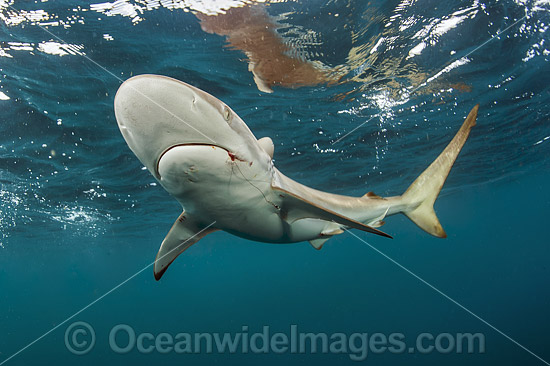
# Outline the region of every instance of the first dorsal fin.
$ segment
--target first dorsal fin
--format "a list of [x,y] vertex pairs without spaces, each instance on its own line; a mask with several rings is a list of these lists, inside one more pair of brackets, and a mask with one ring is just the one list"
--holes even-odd
[[158,282],[169,266],[176,258],[178,256],[195,243],[208,234],[218,230],[209,226],[202,228],[189,218],[184,211],[174,223],[171,229],[163,241],[155,259],[154,268],[154,276]]
[[259,138],[258,143],[262,149],[263,150],[272,158],[273,158],[274,152],[274,145],[272,139],[268,137],[264,137],[260,139]]

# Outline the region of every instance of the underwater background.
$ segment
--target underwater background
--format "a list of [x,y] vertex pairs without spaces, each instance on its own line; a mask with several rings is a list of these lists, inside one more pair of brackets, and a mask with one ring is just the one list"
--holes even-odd
[[[548,237],[550,202],[550,71],[549,0],[461,1],[408,0],[396,1],[329,0],[253,2],[249,1],[119,0],[112,3],[0,0],[0,365],[84,364],[194,364],[266,365],[293,364],[460,365],[464,364],[541,365],[550,363],[550,244]],[[432,238],[403,216],[390,217],[382,229],[393,236],[392,240],[355,231],[335,236],[318,252],[307,243],[275,245],[247,241],[224,232],[211,233],[177,259],[158,283],[151,267],[160,243],[182,210],[132,154],[117,128],[112,101],[122,80],[143,73],[167,75],[197,86],[227,103],[245,121],[257,138],[270,135],[275,144],[275,165],[287,176],[314,188],[357,197],[371,191],[382,196],[401,194],[446,146],[474,104],[480,104],[478,120],[434,207],[449,238]],[[181,333],[230,334],[250,337],[265,330],[290,336],[294,330],[354,341],[332,346],[327,352],[273,347],[265,353],[239,347],[233,352],[193,348],[181,353],[167,343]],[[480,334],[484,342],[472,352],[458,351],[452,336],[461,333]],[[386,340],[397,333],[404,346],[370,344],[367,356],[364,334]],[[416,342],[420,334],[431,334],[420,346],[437,345],[436,349],[420,351]],[[132,347],[129,326],[147,347]],[[113,329],[122,329],[113,339]]]

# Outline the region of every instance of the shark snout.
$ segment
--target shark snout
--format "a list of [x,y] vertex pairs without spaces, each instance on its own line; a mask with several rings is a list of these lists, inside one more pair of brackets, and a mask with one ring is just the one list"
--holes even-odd
[[263,148],[272,155],[272,142],[263,140],[261,146],[240,117],[222,101],[199,89],[186,83],[168,77],[155,75],[139,75],[129,79],[121,85],[115,97],[115,114],[119,128],[130,149],[156,178],[160,179],[158,166],[162,155],[174,147],[187,145],[212,146],[225,150],[225,159],[231,156],[228,151],[235,157],[248,161],[258,159],[267,164],[270,158],[266,156]]
[[211,132],[207,123],[212,120],[209,116],[214,114],[219,116],[213,119],[221,120],[219,113],[205,96],[203,92],[185,83],[167,77],[154,75],[140,75],[129,79],[121,85],[115,97],[115,113],[117,122],[121,132],[129,147],[144,165],[156,176],[156,166],[161,155],[173,146],[184,144],[200,143],[215,143],[215,137],[211,137],[212,133],[219,130],[219,126],[212,126]]

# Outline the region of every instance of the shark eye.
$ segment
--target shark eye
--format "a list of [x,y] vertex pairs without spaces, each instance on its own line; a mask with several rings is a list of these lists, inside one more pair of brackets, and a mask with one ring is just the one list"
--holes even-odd
[[227,121],[229,121],[231,114],[231,113],[228,107],[226,106],[225,105],[223,112],[224,119]]

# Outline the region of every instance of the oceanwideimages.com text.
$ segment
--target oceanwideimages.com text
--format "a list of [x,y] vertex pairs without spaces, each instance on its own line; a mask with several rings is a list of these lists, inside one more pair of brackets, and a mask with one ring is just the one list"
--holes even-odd
[[[252,329],[245,325],[236,332],[217,333],[213,332],[183,332],[173,333],[163,332],[155,333],[137,330],[126,324],[118,324],[111,328],[107,338],[109,347],[114,352],[120,354],[135,352],[146,354],[155,353],[164,354],[168,353],[187,354],[237,353],[246,354],[347,354],[352,361],[363,361],[371,354],[393,353],[391,354],[414,353],[424,354],[433,353],[447,354],[456,353],[480,354],[485,352],[485,336],[481,333],[421,333],[409,339],[403,333],[397,332],[388,334],[376,332],[372,333],[362,332],[347,333],[337,332],[332,333],[303,331],[296,325],[290,325],[286,331],[272,331],[272,327],[266,325],[260,328]],[[68,327],[65,336],[65,342],[68,350],[76,354],[85,354],[95,346],[95,332],[89,323],[75,322]]]

